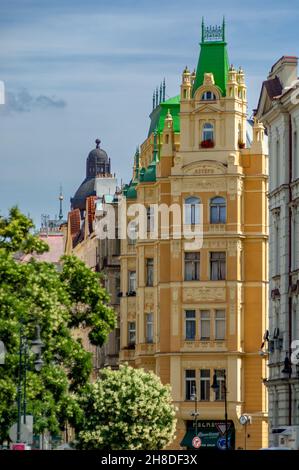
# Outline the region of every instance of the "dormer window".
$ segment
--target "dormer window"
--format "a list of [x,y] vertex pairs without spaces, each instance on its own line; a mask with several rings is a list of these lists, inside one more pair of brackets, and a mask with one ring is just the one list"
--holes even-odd
[[201,100],[208,101],[212,101],[216,100],[216,95],[211,91],[206,91],[202,94],[201,99]]

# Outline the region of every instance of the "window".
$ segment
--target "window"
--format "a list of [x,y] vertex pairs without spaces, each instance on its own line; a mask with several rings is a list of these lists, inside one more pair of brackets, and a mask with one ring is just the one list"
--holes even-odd
[[154,267],[154,262],[153,258],[147,258],[146,261],[146,286],[153,286]]
[[217,340],[221,340],[225,339],[226,333],[225,310],[216,310],[215,313],[215,339]]
[[215,224],[221,223],[225,223],[226,221],[226,202],[224,198],[220,197],[216,197],[211,200],[210,207],[210,223]]
[[205,401],[209,401],[210,399],[210,370],[208,369],[204,369],[200,370],[200,400]]
[[205,123],[203,127],[202,136],[202,140],[205,141],[213,141],[214,139],[214,128],[213,124],[209,123]]
[[185,255],[185,261],[184,259],[185,265],[185,280],[188,281],[199,280],[200,257],[200,253],[196,252],[186,252]]
[[128,345],[135,345],[136,339],[136,323],[134,322],[129,322],[128,325]]
[[219,370],[215,370],[216,377],[216,381],[219,386],[219,388],[216,388],[215,391],[215,401],[223,401],[225,397],[225,370],[221,369]]
[[153,341],[153,315],[152,313],[148,313],[147,315],[146,313],[146,342],[148,343],[152,343]]
[[206,91],[202,94],[201,99],[202,100],[216,100],[216,96],[213,92],[209,91]]
[[185,200],[184,208],[185,218],[185,224],[190,225],[199,224],[199,220],[200,218],[199,214],[200,208],[199,203],[200,205],[200,200],[196,197],[190,197],[186,199]]
[[187,310],[185,313],[185,328],[186,340],[195,340],[196,332],[196,315],[195,310]]
[[132,222],[130,222],[128,226],[128,244],[130,245],[134,245],[136,244],[137,232],[137,228],[136,223]]
[[226,256],[225,252],[211,252],[210,255],[210,279],[213,280],[225,280],[226,276]]
[[185,399],[188,400],[192,400],[192,396],[196,393],[196,371],[194,370],[186,370],[185,373]]
[[210,313],[208,310],[204,310],[200,312],[200,339],[203,340],[209,340],[210,338]]
[[129,271],[129,277],[128,288],[129,292],[135,292],[136,290],[136,271]]
[[150,207],[152,206],[148,207],[147,208],[147,232],[152,232],[154,229],[154,207]]

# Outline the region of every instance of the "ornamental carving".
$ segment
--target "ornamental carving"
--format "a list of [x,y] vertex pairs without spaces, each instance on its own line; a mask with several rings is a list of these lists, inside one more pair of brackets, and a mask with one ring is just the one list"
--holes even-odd
[[216,162],[214,163],[197,162],[186,165],[183,167],[185,174],[204,175],[224,174],[226,171],[226,169],[223,164]]
[[221,287],[196,287],[194,288],[185,288],[183,296],[184,296],[184,302],[192,302],[213,301],[225,301],[226,297],[226,289]]

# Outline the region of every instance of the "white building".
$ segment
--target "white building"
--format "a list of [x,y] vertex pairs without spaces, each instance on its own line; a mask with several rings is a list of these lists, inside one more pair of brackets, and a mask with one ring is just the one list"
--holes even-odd
[[265,348],[269,355],[269,377],[266,383],[269,394],[269,431],[270,445],[291,445],[292,438],[288,437],[290,426],[298,426],[294,430],[299,436],[299,365],[295,362],[299,362],[294,349],[294,341],[299,339],[299,308],[298,304],[299,282],[299,158],[298,149],[299,121],[299,82],[297,76],[297,57],[283,56],[272,67],[267,80],[263,83],[256,116],[267,128],[269,140],[269,196],[270,228],[269,273],[270,281],[269,334],[265,334]]

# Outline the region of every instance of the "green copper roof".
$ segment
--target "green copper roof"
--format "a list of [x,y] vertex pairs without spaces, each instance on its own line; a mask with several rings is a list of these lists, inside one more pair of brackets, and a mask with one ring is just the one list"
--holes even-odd
[[167,100],[159,104],[152,112],[150,116],[151,121],[148,135],[149,137],[156,128],[159,133],[163,132],[164,124],[167,113],[169,109],[173,118],[173,128],[174,132],[180,132],[180,121],[179,117],[180,107],[180,94]]
[[138,183],[137,181],[132,181],[134,182],[131,182],[127,189],[126,194],[125,193],[126,198],[131,199],[135,199],[137,198],[137,194],[136,187]]
[[222,26],[209,27],[205,27],[204,22],[202,24],[202,39],[200,44],[201,48],[196,72],[196,76],[192,91],[193,95],[198,88],[203,84],[205,73],[213,73],[215,83],[220,89],[224,97],[226,94],[226,89],[229,66],[229,62],[227,50],[227,44],[225,41],[225,24],[224,20]]

